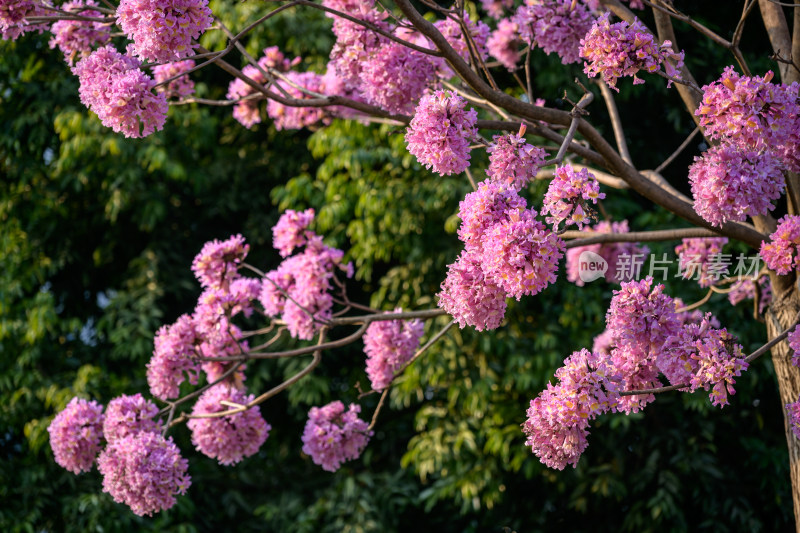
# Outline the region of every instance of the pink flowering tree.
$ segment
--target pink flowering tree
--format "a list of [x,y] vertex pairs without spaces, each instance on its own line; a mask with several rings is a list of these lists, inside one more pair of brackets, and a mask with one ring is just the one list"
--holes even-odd
[[[331,402],[311,409],[297,448],[328,471],[358,458],[374,435],[388,393],[407,368],[456,325],[481,331],[504,327],[509,298],[546,298],[562,264],[571,283],[586,284],[601,277],[613,287],[604,331],[592,345],[569,354],[544,390],[535,392],[519,421],[527,444],[542,463],[557,470],[576,465],[587,446],[590,424],[600,416],[617,417],[643,410],[661,393],[705,391],[714,406],[734,404],[736,380],[771,349],[785,415],[796,517],[800,520],[800,372],[797,368],[800,248],[800,7],[795,7],[792,29],[782,6],[768,0],[745,0],[737,24],[720,34],[663,0],[540,0],[414,5],[409,1],[290,0],[260,7],[252,20],[231,29],[201,0],[174,2],[124,0],[118,5],[79,1],[58,5],[32,0],[0,0],[0,32],[5,40],[47,30],[79,83],[80,100],[107,127],[130,138],[146,137],[165,127],[169,105],[226,105],[245,129],[270,119],[278,130],[324,127],[336,119],[393,125],[417,163],[440,176],[461,175],[474,189],[459,204],[457,234],[462,251],[441,275],[441,287],[431,308],[385,311],[352,300],[354,265],[314,230],[315,212],[287,210],[273,229],[273,246],[282,263],[268,272],[247,261],[250,246],[239,234],[207,243],[190,265],[202,290],[195,308],[156,332],[152,359],[143,371],[156,404],[138,394],[111,399],[107,406],[77,398],[53,419],[49,432],[56,462],[75,474],[99,466],[105,491],[139,515],[148,515],[171,507],[191,485],[186,463],[169,432],[186,422],[195,449],[226,466],[256,453],[273,430],[258,407],[314,371],[328,350],[363,341],[365,381],[357,396],[380,395],[376,409],[366,417],[358,403]],[[674,91],[698,128],[655,169],[640,168],[630,150],[613,91],[646,89],[660,83]],[[260,26],[300,10],[320,10],[332,20],[333,44],[325,69],[301,71],[301,58],[287,58],[276,43],[264,43],[255,56],[241,43]],[[687,302],[630,264],[656,241],[675,241],[681,274],[709,291],[701,301]],[[727,294],[732,302],[754,299],[753,319],[765,322],[764,346],[746,354],[736,336],[736,324],[723,325],[704,305],[716,293]],[[669,211],[686,222],[682,227],[655,231],[633,227],[603,207],[622,188],[638,193],[643,209]],[[588,77],[559,94],[535,94],[531,54],[555,54],[564,66],[577,64]],[[729,53],[730,66],[719,72],[691,72],[685,63],[693,51],[680,48],[674,26],[698,32]],[[311,357],[296,374],[266,390],[249,390],[247,370],[275,359]],[[748,28],[765,27],[774,53],[772,70],[754,71],[741,46]],[[736,242],[753,250],[765,265],[750,272],[722,272],[717,261],[726,245]],[[211,100],[194,94],[193,74],[207,68],[221,68],[230,78],[225,99]],[[675,184],[661,174],[700,134],[706,146]],[[601,132],[590,117],[601,106],[612,126]],[[209,50],[200,43],[212,32],[221,46]],[[481,151],[489,161],[485,170],[472,164]],[[433,327],[433,318],[450,316],[444,327]],[[271,349],[289,338],[295,344],[289,349]],[[535,194],[539,182],[547,183],[545,194]]]

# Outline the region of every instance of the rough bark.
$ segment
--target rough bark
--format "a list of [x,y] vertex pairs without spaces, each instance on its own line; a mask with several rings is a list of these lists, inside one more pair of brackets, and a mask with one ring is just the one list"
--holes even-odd
[[[793,506],[796,524],[796,530],[800,533],[800,440],[795,436],[790,428],[785,404],[798,401],[800,394],[800,370],[791,363],[791,350],[786,340],[777,344],[772,350],[772,358],[777,378],[785,424],[785,431],[789,454],[793,501]],[[793,324],[800,309],[800,294],[795,286],[776,298],[766,315],[766,319],[768,338],[771,340]]]

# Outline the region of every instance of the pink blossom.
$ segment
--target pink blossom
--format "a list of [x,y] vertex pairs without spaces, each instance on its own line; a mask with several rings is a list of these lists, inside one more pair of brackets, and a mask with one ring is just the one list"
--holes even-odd
[[459,205],[459,216],[462,222],[458,230],[458,236],[468,247],[479,248],[486,234],[496,225],[507,220],[510,213],[525,209],[526,201],[519,195],[517,190],[503,184],[498,180],[485,180],[479,184],[477,190],[466,195]]
[[293,337],[305,340],[311,339],[323,324],[332,317],[333,298],[329,292],[333,289],[332,281],[337,269],[345,270],[349,276],[353,274],[350,266],[342,263],[343,251],[326,246],[320,237],[308,231],[306,247],[304,251],[286,259],[274,270],[267,273],[263,281],[259,298],[267,314],[271,316],[281,315]]
[[222,288],[239,276],[238,269],[246,257],[249,251],[249,246],[241,235],[237,234],[224,241],[215,240],[205,243],[201,251],[194,259],[192,265],[192,270],[203,287],[216,288]]
[[168,107],[165,96],[161,94],[157,95],[152,92],[156,82],[139,70],[138,61],[116,51],[112,45],[106,45],[80,60],[72,69],[80,81],[79,93],[82,103],[97,114],[104,126],[112,128],[116,132],[121,132],[127,137],[137,138],[147,136],[163,128]]
[[475,327],[479,331],[495,329],[501,324],[506,308],[506,294],[502,288],[488,280],[481,266],[481,261],[475,252],[464,250],[455,263],[449,265],[447,276],[441,286],[442,291],[437,294],[438,300],[438,306],[451,315],[462,328],[468,325]]
[[714,324],[715,320],[709,312],[699,323],[688,323],[684,325],[666,340],[657,357],[657,365],[672,385],[685,384],[689,385],[686,390],[692,392],[701,387],[707,390],[711,387],[712,391],[710,397],[712,404],[722,406],[727,404],[727,393],[734,394],[735,377],[748,367],[740,345],[734,344],[735,338],[724,329],[718,329]]
[[405,136],[409,151],[421,164],[439,174],[444,175],[461,173],[469,166],[470,154],[470,143],[477,135],[477,113],[473,110],[466,111],[466,101],[459,96],[448,91],[438,91],[423,97],[416,109]]
[[[257,405],[243,411],[221,417],[191,418],[187,424],[192,433],[192,442],[198,451],[211,458],[216,459],[223,465],[232,465],[256,453],[267,438],[271,427],[264,420]],[[228,411],[234,407],[227,405],[222,405],[222,401],[242,405],[246,405],[254,400],[254,395],[247,395],[237,388],[224,384],[212,386],[202,394],[193,408],[192,415],[204,415]]]
[[47,29],[47,24],[32,24],[27,21],[28,17],[47,16],[48,12],[32,2],[28,0],[0,0],[0,36],[5,40],[14,40],[24,33],[35,31],[41,32]]
[[719,145],[711,148],[704,153],[702,157],[695,157],[689,172],[695,211],[714,226],[721,226],[728,221],[744,221],[747,216],[762,215],[775,208],[773,203],[780,197],[784,187],[784,178],[779,161],[765,153],[743,150],[731,145]]
[[335,472],[346,461],[357,459],[363,451],[373,433],[369,429],[368,424],[359,418],[360,406],[355,404],[350,404],[346,412],[343,402],[335,401],[321,407],[312,407],[309,412],[309,419],[306,424],[302,437],[303,445],[302,451],[311,457],[315,464],[320,465],[326,471]]
[[[567,279],[579,286],[583,286],[584,282],[580,277],[580,258],[582,253],[591,252],[601,256],[606,262],[608,266],[605,276],[607,282],[611,283],[631,280],[618,278],[620,257],[644,256],[650,252],[647,247],[634,242],[619,242],[615,243],[603,243],[571,248],[567,250],[566,255]],[[601,221],[587,232],[587,237],[595,233],[629,233],[628,221],[614,222]]]
[[[660,386],[655,358],[667,338],[676,333],[681,324],[675,313],[674,300],[663,292],[664,286],[660,284],[653,286],[653,279],[648,276],[645,280],[623,282],[620,289],[614,292],[606,319],[607,328],[611,335],[614,347],[611,352],[612,367],[622,378],[623,390],[642,390]],[[652,394],[633,396],[625,396],[620,401],[619,409],[627,413],[637,411],[655,399]]]
[[314,234],[306,231],[308,227],[313,221],[315,214],[314,209],[308,209],[302,212],[298,212],[293,210],[286,210],[280,217],[277,223],[272,229],[274,248],[279,251],[281,257],[288,257],[294,250],[306,244],[308,237]]
[[[110,26],[101,22],[95,22],[76,20],[59,20],[53,23],[51,30],[53,36],[49,43],[51,49],[58,47],[64,55],[65,60],[71,67],[74,63],[76,56],[86,57],[95,46],[105,44],[110,38]],[[76,0],[62,4],[61,10],[75,12],[84,17],[100,17],[104,16],[99,12],[85,8],[98,5],[94,0]]]
[[603,357],[584,349],[571,354],[564,362],[564,366],[555,373],[559,381],[557,385],[548,384],[547,389],[531,402],[526,421],[523,425],[523,431],[528,437],[526,443],[546,466],[561,470],[568,464],[575,466],[587,445],[589,421],[606,412],[616,411],[619,400],[619,378],[605,362]]
[[191,54],[194,47],[191,42],[198,39],[213,21],[212,13],[208,6],[208,0],[121,0],[117,10],[117,20],[122,30],[133,42],[132,53],[142,60],[157,62],[167,62],[177,60]]
[[[261,123],[261,116],[259,110],[259,105],[260,97],[246,98],[255,93],[254,89],[241,79],[236,78],[229,85],[226,97],[231,100],[239,100],[234,106],[233,113],[233,117],[245,127],[249,129],[256,124]],[[260,84],[264,84],[266,79],[257,68],[251,65],[247,65],[242,69],[242,73],[256,82]]]
[[98,458],[98,468],[103,477],[103,490],[111,495],[115,502],[127,504],[136,515],[143,516],[171,508],[176,503],[175,494],[184,494],[191,484],[191,479],[187,473],[188,463],[181,455],[171,438],[166,439],[158,433],[141,432],[111,441]]
[[[290,129],[300,129],[306,126],[311,126],[322,121],[326,117],[324,108],[320,107],[290,106],[281,103],[271,98],[267,103],[267,115],[272,119],[277,130]],[[300,73],[291,71],[286,73],[286,77],[291,83],[279,79],[276,83],[289,94],[291,98],[300,100],[313,98],[298,87],[317,93],[321,93],[321,75],[311,72]],[[276,91],[281,96],[285,96],[280,91]]]
[[[358,88],[361,84],[362,68],[373,54],[389,42],[387,38],[363,26],[342,18],[334,18],[333,30],[336,40],[330,54],[331,64],[339,77],[348,89]],[[382,29],[386,32],[391,32],[391,27],[384,19],[388,16],[387,13],[368,8],[364,5],[356,12],[350,13],[355,17]]]
[[551,215],[546,218],[547,222],[553,225],[554,230],[558,230],[558,225],[563,221],[567,226],[575,224],[581,229],[587,224],[593,213],[588,203],[596,204],[598,200],[605,198],[605,194],[599,192],[599,182],[585,167],[577,171],[568,165],[556,168],[554,177],[549,186],[544,198],[543,213]]
[[521,189],[534,179],[538,171],[543,166],[547,153],[542,149],[527,143],[524,137],[524,126],[520,134],[511,134],[494,137],[494,144],[487,149],[489,153],[489,166],[487,173],[491,179],[510,186],[517,189]]
[[[480,21],[475,22],[470,19],[469,15],[465,13],[463,17],[463,23],[469,33],[473,45],[468,43],[464,35],[461,24],[456,20],[449,18],[437,21],[433,24],[445,38],[450,46],[457,52],[466,63],[473,63],[472,57],[476,55],[482,60],[486,60],[488,55],[486,44],[490,34],[490,29],[484,22]],[[455,74],[443,58],[439,58],[435,60],[438,67],[439,75],[443,78],[450,78]],[[428,48],[437,49],[433,43],[429,41]]]
[[559,261],[563,255],[564,243],[556,234],[548,230],[543,223],[535,219],[536,211],[532,210],[510,211],[507,220],[494,225],[486,234],[482,242],[481,267],[489,281],[497,285],[510,296],[518,300],[524,295],[535,295],[556,281],[556,277]]
[[790,86],[769,83],[774,74],[770,71],[762,77],[751,77],[741,76],[731,67],[727,67],[719,80],[703,87],[703,99],[695,114],[700,117],[700,123],[706,135],[712,139],[720,139],[737,144],[744,149],[760,151],[784,145],[789,139],[789,135],[797,129],[797,119],[800,109],[797,83]]
[[693,238],[683,239],[681,244],[675,248],[675,252],[679,257],[679,267],[684,279],[696,279],[700,287],[708,287],[716,284],[720,279],[719,267],[725,265],[721,257],[723,246],[728,243],[728,238]]
[[103,407],[99,403],[75,397],[67,405],[64,409],[56,415],[48,427],[50,438],[50,443],[56,463],[74,474],[89,471],[94,463],[101,448],[101,441],[103,434]]
[[493,31],[487,41],[487,46],[489,54],[494,57],[504,66],[511,71],[517,70],[521,56],[519,50],[519,46],[522,42],[519,38],[519,25],[510,18],[504,18],[499,21],[497,29]]
[[624,76],[633,76],[633,85],[645,83],[635,75],[641,70],[652,73],[660,70],[663,66],[668,76],[680,79],[680,70],[683,64],[684,53],[675,53],[672,49],[672,43],[667,40],[660,44],[639,20],[635,18],[632,26],[625,21],[613,24],[609,22],[610,13],[603,13],[594,23],[591,29],[581,41],[580,56],[586,60],[584,72],[591,77],[601,75],[607,84],[617,92],[616,83],[618,78]]
[[195,358],[197,354],[197,346],[200,340],[196,327],[192,319],[187,315],[182,315],[175,323],[169,326],[162,326],[158,331],[154,340],[155,347],[153,356],[147,366],[147,379],[150,390],[153,396],[162,400],[166,400],[178,397],[180,384],[187,379],[192,384],[197,384],[199,375],[199,365]]
[[366,101],[382,108],[391,113],[411,113],[435,75],[435,67],[429,56],[395,42],[389,42],[377,49],[362,65],[360,91]]
[[[167,98],[185,99],[194,94],[195,89],[194,82],[188,74],[179,77],[173,80],[167,85],[160,85],[155,89],[160,92],[164,92]],[[157,84],[161,84],[167,80],[172,78],[195,67],[195,62],[192,60],[185,60],[176,62],[155,66],[153,70],[154,77]]]
[[732,284],[728,295],[728,299],[731,305],[738,305],[741,301],[755,299],[758,293],[759,299],[758,312],[763,314],[765,310],[770,304],[772,300],[772,293],[769,278],[765,276],[759,279],[758,288],[754,279],[743,279]]
[[[368,327],[363,337],[364,345],[364,350],[367,356],[366,368],[373,390],[379,391],[388,387],[396,375],[411,359],[419,345],[419,341],[424,332],[424,324],[419,320],[386,320],[372,322]],[[394,311],[401,312],[401,308]]]
[[137,393],[133,396],[123,395],[110,401],[107,407],[103,428],[105,439],[109,442],[142,432],[159,432],[161,428],[157,418],[159,411],[158,407],[152,402],[144,398],[141,394]]
[[521,38],[526,42],[542,48],[548,55],[554,51],[560,58],[563,64],[576,63],[579,59],[580,40],[590,31],[594,19],[587,6],[582,2],[575,2],[571,0],[526,0],[526,4],[519,7],[513,19],[518,25]]
[[800,268],[800,255],[798,247],[800,243],[800,216],[792,215],[786,215],[780,220],[775,232],[770,235],[770,243],[762,242],[760,254],[769,268],[783,275]]
[[505,10],[513,7],[513,0],[481,0],[482,7],[492,18],[499,19],[503,16]]

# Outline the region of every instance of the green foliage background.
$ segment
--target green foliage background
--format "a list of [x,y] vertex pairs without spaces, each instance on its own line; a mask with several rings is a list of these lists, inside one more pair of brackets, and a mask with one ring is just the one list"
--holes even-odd
[[[235,467],[223,467],[193,451],[185,426],[172,433],[189,461],[194,485],[174,509],[152,518],[138,518],[102,492],[97,471],[75,477],[54,464],[45,428],[75,394],[105,402],[118,395],[146,391],[145,370],[156,328],[191,310],[200,291],[188,267],[205,241],[241,232],[252,246],[251,261],[267,270],[277,264],[269,230],[282,209],[317,209],[316,230],[346,252],[357,268],[350,295],[379,308],[427,308],[461,246],[456,237],[458,203],[471,188],[463,176],[441,177],[427,172],[405,151],[401,129],[337,121],[320,131],[277,132],[267,123],[246,131],[223,109],[173,106],[165,130],[141,141],[128,141],[106,129],[78,102],[77,83],[41,36],[0,43],[0,502],[0,531],[258,530],[263,531],[503,531],[506,527],[522,531],[778,531],[792,528],[791,501],[781,410],[770,363],[764,358],[740,379],[730,407],[714,410],[703,395],[663,395],[641,415],[603,417],[593,426],[589,447],[577,468],[558,472],[544,468],[525,446],[520,428],[527,407],[571,351],[588,346],[601,329],[613,287],[600,281],[581,288],[562,280],[539,296],[510,303],[506,326],[488,334],[455,329],[414,365],[394,388],[366,453],[333,475],[322,471],[300,452],[300,436],[309,406],[334,400],[356,401],[355,383],[367,384],[360,344],[326,354],[318,372],[260,408],[273,429],[262,451]],[[675,94],[650,77],[645,91],[621,81],[620,106],[637,164],[655,167],[694,128]],[[322,69],[332,40],[324,16],[303,12],[270,21],[246,43],[251,54],[272,43],[304,58],[303,68]],[[611,191],[605,208],[617,219],[628,218],[633,229],[657,229],[681,224],[667,213],[647,211],[634,193]],[[534,54],[535,91],[552,105],[565,105],[559,98],[581,69],[561,66],[556,58]],[[764,341],[764,330],[744,304],[734,308],[715,295],[711,307],[749,350]],[[679,28],[679,39],[697,51],[686,62],[710,81],[731,58]],[[251,390],[263,390],[297,371],[306,361],[252,363],[246,381]],[[253,19],[264,4],[212,2],[212,7],[233,28]],[[207,69],[198,76],[200,96],[222,97],[229,80]],[[694,15],[726,29],[739,13],[719,13],[700,3]],[[765,66],[764,39],[754,21],[747,40],[757,66]],[[667,170],[672,183],[686,191],[685,170],[698,145]],[[667,291],[691,302],[703,294],[690,283],[670,279]],[[590,117],[607,135],[611,132],[598,97]],[[528,191],[531,203],[540,202],[545,186],[539,182]],[[480,177],[486,156],[476,154],[472,173]],[[368,416],[377,402],[374,395],[361,401]],[[669,244],[650,246],[655,253],[672,252]],[[427,326],[430,333],[448,321],[443,317]]]

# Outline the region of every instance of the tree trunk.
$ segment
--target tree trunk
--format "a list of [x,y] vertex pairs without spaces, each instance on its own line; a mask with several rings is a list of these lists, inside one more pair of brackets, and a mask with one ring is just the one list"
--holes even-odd
[[[800,533],[800,441],[794,434],[789,426],[788,415],[784,406],[788,403],[797,402],[800,397],[800,369],[792,365],[791,360],[792,351],[789,346],[788,341],[782,341],[772,348],[772,357],[779,388],[789,454],[794,513],[796,524],[796,530]],[[793,325],[800,310],[800,296],[796,287],[792,287],[774,300],[766,314],[768,339],[772,339]]]

